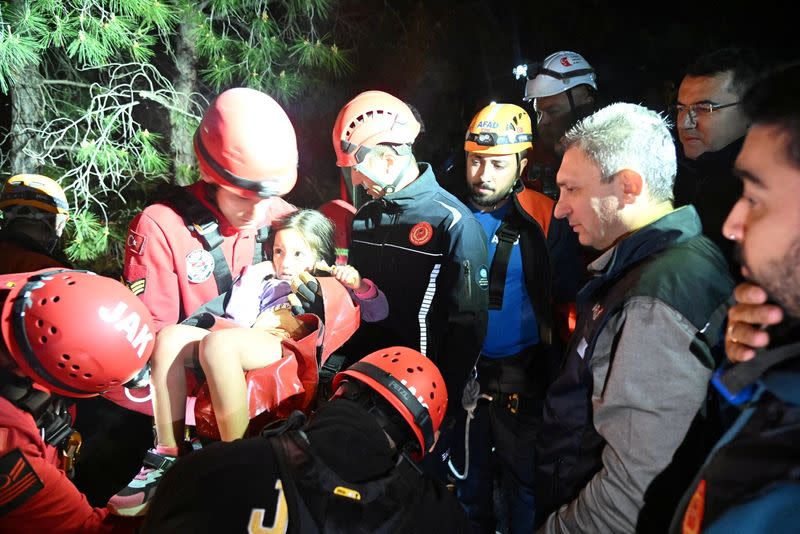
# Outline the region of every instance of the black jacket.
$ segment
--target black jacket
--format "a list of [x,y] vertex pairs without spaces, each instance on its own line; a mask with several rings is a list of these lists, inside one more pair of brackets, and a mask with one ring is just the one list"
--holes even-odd
[[735,160],[742,146],[743,137],[716,152],[706,152],[693,161],[681,155],[678,159],[678,172],[674,186],[675,208],[690,204],[694,205],[700,218],[704,234],[718,246],[729,265],[729,270],[735,280],[740,281],[741,277],[734,253],[734,243],[722,236],[722,227],[733,206],[742,194],[742,183],[732,172]]
[[280,432],[270,438],[256,437],[229,443],[215,443],[180,460],[165,474],[150,505],[142,533],[189,533],[256,532],[295,533],[330,532],[355,533],[462,533],[468,530],[466,518],[454,495],[443,484],[424,475],[405,458],[400,461],[374,417],[358,404],[338,398],[321,408],[313,420],[301,430]]
[[353,337],[339,352],[347,355],[350,361],[359,359],[371,352],[390,346],[406,346],[420,351],[437,364],[446,382],[451,406],[458,404],[464,384],[480,353],[486,331],[488,274],[486,240],[482,227],[467,207],[438,184],[429,164],[419,163],[420,176],[413,182],[397,192],[367,203],[358,210],[353,221],[350,263],[365,277],[373,281],[385,294],[389,304],[389,316],[383,321],[361,325]]

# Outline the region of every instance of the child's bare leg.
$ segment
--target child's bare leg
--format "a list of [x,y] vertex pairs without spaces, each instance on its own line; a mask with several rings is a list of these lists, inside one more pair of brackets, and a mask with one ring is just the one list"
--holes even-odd
[[230,441],[243,437],[249,423],[249,413],[244,371],[262,368],[279,359],[282,354],[280,338],[264,330],[247,328],[232,328],[211,333],[200,342],[199,358],[208,383],[213,407],[222,441]]
[[208,330],[185,325],[170,325],[165,327],[157,334],[155,346],[151,359],[151,376],[150,380],[156,432],[156,444],[168,448],[177,448],[178,439],[183,439],[187,390],[184,366],[192,366],[198,349],[199,341],[209,334]]

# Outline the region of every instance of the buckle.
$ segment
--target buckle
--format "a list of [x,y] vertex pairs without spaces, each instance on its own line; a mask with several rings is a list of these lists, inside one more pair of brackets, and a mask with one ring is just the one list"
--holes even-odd
[[518,413],[520,405],[519,404],[519,393],[512,393],[507,395],[507,409],[513,414]]
[[160,454],[152,450],[148,450],[145,456],[143,464],[151,468],[164,470],[170,467],[176,460],[176,458],[171,458]]
[[217,231],[218,227],[218,223],[215,221],[210,221],[202,224],[194,223],[192,225],[197,232],[201,235],[206,235],[213,232]]

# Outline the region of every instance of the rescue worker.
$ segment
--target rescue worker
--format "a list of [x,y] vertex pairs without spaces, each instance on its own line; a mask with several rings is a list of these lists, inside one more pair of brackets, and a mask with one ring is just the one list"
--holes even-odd
[[69,408],[72,398],[93,397],[114,385],[127,382],[148,361],[154,344],[154,326],[147,308],[126,287],[115,280],[84,271],[44,269],[38,271],[0,277],[0,442],[0,532],[134,532],[138,524],[110,515],[106,508],[93,508],[68,477],[80,445],[80,435],[73,431],[73,416]]
[[[297,209],[280,197],[293,189],[297,176],[298,154],[294,129],[284,110],[268,95],[249,88],[234,88],[222,92],[206,110],[194,138],[194,148],[198,159],[201,181],[177,190],[170,199],[149,206],[132,220],[127,237],[123,278],[133,292],[141,298],[152,314],[157,330],[185,319],[201,306],[229,289],[233,279],[246,266],[264,259],[261,242],[265,241],[269,223]],[[131,409],[153,415],[146,387],[136,392],[114,391],[107,397]]]
[[334,377],[334,396],[300,429],[298,423],[304,420],[302,414],[292,416],[284,426],[263,431],[262,436],[226,443],[216,443],[182,458],[167,472],[158,487],[143,527],[142,533],[291,532],[467,532],[468,524],[455,498],[443,484],[424,475],[414,463],[434,447],[447,407],[447,389],[436,366],[420,352],[404,347],[389,347],[368,355]]
[[6,182],[0,195],[0,210],[3,214],[0,235],[0,274],[6,274],[27,272],[49,267],[70,267],[60,247],[60,239],[69,217],[68,203],[64,191],[56,181],[48,177],[34,174],[20,174],[11,177]]
[[[509,532],[532,532],[534,522],[533,480],[535,436],[540,418],[541,403],[550,379],[558,369],[569,333],[569,316],[573,314],[580,269],[576,237],[565,221],[553,218],[554,201],[541,193],[523,187],[521,180],[525,170],[532,137],[531,121],[527,111],[513,104],[493,103],[478,111],[469,125],[465,138],[467,198],[468,205],[486,233],[490,261],[488,330],[477,366],[477,381],[483,400],[474,405],[465,450],[469,451],[469,462],[456,484],[459,498],[478,531],[494,533],[498,528],[495,517],[494,481],[503,485],[501,508],[509,523]],[[462,416],[460,428],[466,431],[466,417]]]
[[561,140],[566,131],[582,118],[588,116],[599,108],[597,91],[596,74],[592,67],[580,54],[570,51],[560,51],[549,55],[542,63],[533,65],[527,73],[527,79],[523,101],[531,102],[536,115],[536,142],[529,157],[528,185],[555,199],[558,197],[558,189],[555,183],[555,179],[564,151]]
[[[351,236],[350,263],[385,292],[389,306],[389,317],[383,321],[362,324],[341,352],[351,358],[369,353],[387,345],[407,346],[424,354],[440,368],[451,398],[458,399],[480,353],[486,329],[488,276],[486,240],[481,226],[466,206],[437,183],[430,164],[416,161],[412,148],[421,126],[408,105],[390,94],[379,91],[367,91],[356,96],[342,108],[335,122],[332,135],[337,165],[350,175],[353,183],[364,188],[372,200],[361,207],[354,217]],[[441,464],[442,477],[446,467]]]

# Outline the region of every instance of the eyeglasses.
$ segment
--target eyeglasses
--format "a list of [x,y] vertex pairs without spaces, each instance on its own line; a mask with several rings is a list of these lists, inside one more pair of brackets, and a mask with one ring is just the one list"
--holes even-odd
[[709,115],[714,111],[738,105],[741,102],[738,101],[726,104],[714,104],[706,102],[702,102],[688,105],[678,104],[670,106],[671,113],[678,115],[689,112],[690,117],[695,118],[699,116],[704,116]]

